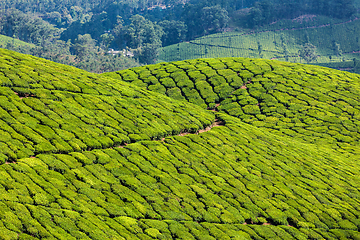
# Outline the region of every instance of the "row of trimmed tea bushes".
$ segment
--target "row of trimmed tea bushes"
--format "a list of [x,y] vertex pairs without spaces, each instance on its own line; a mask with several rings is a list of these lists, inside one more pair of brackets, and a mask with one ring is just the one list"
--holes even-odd
[[[16,88],[17,87],[21,88],[19,92],[21,94],[28,94],[31,89],[44,88],[50,90],[64,90],[74,92],[80,92],[94,94],[106,94],[108,89],[101,89],[99,83],[93,83],[92,75],[88,73],[69,66],[63,65],[26,55],[21,54],[3,49],[0,49],[0,84],[3,86],[12,87]],[[96,85],[99,90],[93,89]]]
[[303,240],[308,239],[359,239],[359,232],[351,230],[333,229],[327,231],[321,228],[304,228],[298,229],[288,226],[254,225],[232,224],[221,224],[191,221],[158,220],[148,219],[137,219],[124,216],[112,218],[108,217],[98,216],[91,213],[80,213],[64,209],[53,208],[26,204],[4,202],[0,202],[1,214],[4,221],[0,222],[0,237],[5,240],[24,239],[47,239],[54,238],[67,240],[78,239],[94,239],[98,240],[111,239],[125,239],[129,240],[136,239],[205,239],[211,240],[220,239],[228,240],[233,239],[256,240],[273,238],[286,240],[293,239]]
[[[31,56],[18,53],[0,48],[0,86],[8,87],[15,91],[20,97],[29,96],[32,94],[36,94],[38,89],[43,90],[47,92],[46,97],[51,96],[51,91],[56,90],[94,95],[108,95],[106,96],[122,95],[135,98],[143,95],[143,92],[137,88],[127,84],[122,81],[115,81],[78,69]],[[54,95],[52,98],[57,99]]]
[[145,87],[149,90],[164,94],[172,98],[180,100],[185,100],[203,107],[214,108],[216,104],[230,96],[232,92],[241,87],[255,75],[272,70],[267,62],[260,62],[255,65],[251,59],[235,58],[232,59],[202,59],[152,65],[125,70],[114,73],[106,73],[102,75],[108,76],[126,81],[141,87]]
[[236,56],[249,57],[254,57],[267,59],[284,57],[284,44],[286,45],[287,55],[290,56],[298,56],[298,50],[302,47],[299,43],[299,39],[294,38],[291,34],[267,31],[261,32],[251,34],[247,34],[240,36],[236,36],[236,34],[225,36],[221,38],[202,38],[191,41],[192,44],[202,45],[208,49],[208,55],[214,55],[211,57],[221,57],[228,56],[226,52]]
[[346,52],[359,51],[360,47],[360,42],[357,36],[360,32],[360,28],[359,23],[360,23],[360,19],[344,24],[330,24],[325,27],[317,28],[312,28],[304,30],[289,31],[288,34],[299,41],[300,44],[308,41],[319,48],[320,52],[327,55],[335,55],[333,50],[334,46],[334,42],[340,44],[340,48],[342,52]]
[[184,132],[195,132],[211,124],[214,120],[214,115],[188,103],[175,101],[156,94],[139,93],[137,98],[122,96],[108,96],[84,94],[42,89],[30,90],[38,97],[27,97],[22,99],[7,87],[0,87],[0,131],[1,135],[0,142],[1,163],[10,160],[31,156],[35,154],[50,152],[69,152],[97,148],[106,148],[127,143],[143,140],[160,139],[169,135],[174,135]]
[[[283,57],[282,51],[275,51],[264,48],[260,55],[257,48],[256,41],[246,39],[249,43],[255,42],[255,47],[251,46],[248,46],[244,43],[245,39],[239,38],[234,40],[237,42],[232,42],[231,46],[223,45],[213,44],[204,42],[199,39],[189,42],[184,42],[177,45],[173,45],[165,47],[160,53],[159,56],[160,61],[164,61],[168,62],[177,61],[200,58],[211,58],[234,57],[257,58],[262,57],[260,58],[270,59],[274,57],[280,58]],[[289,56],[294,55],[298,56],[298,53],[293,53]],[[224,38],[224,41],[228,42],[229,38]]]
[[[92,214],[101,219],[128,217],[138,219],[172,220],[177,221],[195,221],[204,225],[212,223],[231,224],[255,223],[259,224],[268,223],[278,226],[291,226],[288,233],[322,236],[351,236],[360,229],[360,183],[358,173],[360,166],[353,158],[347,158],[328,149],[298,142],[289,138],[280,137],[241,122],[235,118],[224,115],[218,115],[227,125],[222,127],[214,127],[211,131],[195,135],[168,137],[163,141],[144,141],[128,145],[123,148],[103,149],[65,154],[40,154],[34,158],[20,159],[17,164],[5,164],[0,166],[0,201],[11,208],[12,204],[32,205],[77,212],[77,214]],[[41,231],[34,214],[28,219],[13,220],[19,227],[5,226],[8,230],[17,232]],[[50,224],[57,229],[65,229],[70,233],[71,229],[82,229],[85,223],[82,218],[70,226],[54,221]],[[189,235],[181,227],[172,237]],[[208,234],[218,239],[213,230],[209,227]],[[260,236],[265,237],[267,233],[256,232]],[[47,225],[45,220],[41,225],[46,229]],[[6,213],[0,222],[5,222]],[[101,225],[96,229],[106,229]]]
[[357,16],[352,17],[352,19],[337,19],[319,15],[305,15],[301,16],[297,17],[299,18],[291,19],[285,19],[281,20],[269,25],[261,27],[264,32],[268,30],[272,31],[284,29],[292,29],[307,28],[316,29],[326,27],[330,25],[334,25],[332,26],[346,24],[352,21],[357,21]]
[[311,67],[306,67],[299,65],[289,65],[288,68],[276,69],[263,75],[252,78],[251,83],[246,85],[246,89],[240,89],[233,92],[232,96],[222,102],[218,109],[226,112],[256,126],[268,128],[286,135],[302,138],[309,142],[318,142],[338,145],[346,149],[350,145],[357,145],[360,138],[360,83],[358,75],[321,68]]
[[[215,58],[234,57],[257,58],[271,59],[274,58],[285,58],[284,51],[280,46],[281,42],[275,45],[274,44],[276,37],[279,41],[282,35],[270,32],[262,33],[239,36],[234,35],[230,36],[227,35],[220,38],[202,38],[196,39],[190,42],[186,42],[175,45],[171,45],[163,48],[159,55],[159,59],[168,62],[200,58]],[[292,42],[289,45],[287,56],[298,56],[298,51],[300,47],[291,36],[286,35],[286,41]],[[261,52],[259,52],[258,47],[259,47],[258,42],[261,42]],[[300,57],[295,59],[299,61]]]
[[358,75],[318,67],[264,60],[253,60],[238,58],[229,58],[225,59],[201,59],[153,65],[126,70],[115,73],[107,73],[106,75],[126,81],[166,95],[176,99],[185,99],[202,107],[215,108],[216,104],[221,103],[218,109],[260,127],[270,128],[283,134],[298,137],[313,142],[323,142],[331,144],[338,144],[345,148],[349,144],[355,145],[360,139],[359,131],[360,127],[360,81]]

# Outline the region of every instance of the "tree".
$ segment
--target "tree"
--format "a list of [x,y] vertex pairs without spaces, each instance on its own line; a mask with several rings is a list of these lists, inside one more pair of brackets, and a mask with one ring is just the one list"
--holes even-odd
[[202,34],[203,30],[201,26],[201,9],[202,7],[197,4],[192,4],[188,3],[183,7],[182,18],[181,18],[185,23],[186,25],[188,30],[187,35],[187,40],[192,39]]
[[188,30],[187,39],[191,39],[197,37],[201,35],[219,32],[225,27],[226,27],[229,20],[229,15],[226,9],[221,7],[220,5],[212,5],[216,3],[215,1],[210,3],[207,1],[192,1],[186,4],[183,9],[182,18],[186,25]]
[[356,9],[354,5],[354,1],[352,0],[334,0],[334,2],[332,10],[332,16],[339,18],[347,18],[354,14],[356,11]]
[[358,73],[360,73],[360,65],[359,60],[358,60],[355,58],[353,58],[353,62],[354,64],[353,68],[353,72]]
[[163,28],[164,34],[162,37],[162,46],[166,46],[178,43],[185,40],[187,31],[187,27],[184,22],[172,20],[172,21],[165,20],[158,23]]
[[120,48],[124,48],[126,46],[123,46],[123,45],[125,41],[123,38],[124,37],[123,34],[124,22],[121,16],[117,16],[117,21],[113,28],[111,32],[114,37],[114,41],[116,45]]
[[287,45],[287,42],[283,34],[281,34],[280,37],[281,44],[280,46],[285,59],[285,61],[289,61],[289,53]]
[[228,13],[225,9],[222,8],[218,5],[215,6],[202,8],[201,15],[201,23],[204,32],[209,33],[213,33],[218,32],[222,29],[226,27],[229,20]]
[[129,25],[125,26],[122,25],[121,20],[116,29],[116,41],[119,45],[119,47],[123,47],[128,46],[134,53],[135,57],[142,63],[150,64],[155,62],[158,55],[158,50],[162,45],[161,37],[162,37],[164,33],[162,27],[139,15],[135,15],[130,18],[131,22]]
[[317,58],[318,57],[316,53],[316,47],[313,45],[309,43],[306,43],[299,51],[299,56],[303,59],[308,63],[312,61],[315,61]]
[[248,23],[250,27],[253,27],[261,25],[272,22],[275,18],[276,14],[275,8],[273,2],[266,0],[267,1],[257,2],[255,3],[253,8],[251,8],[249,14],[248,19]]
[[91,21],[84,22],[81,20],[79,20],[72,22],[70,26],[64,31],[63,31],[61,35],[61,39],[65,41],[69,39],[74,40],[77,38],[78,34],[84,35],[85,34],[90,34],[93,38],[97,40],[101,40],[100,37],[106,31],[107,31],[113,27],[113,24],[110,22],[108,13],[106,12],[101,12],[101,13],[94,15],[91,19]]
[[81,22],[83,18],[83,9],[81,7],[77,6],[72,6],[70,9],[70,15],[73,21],[79,21]]
[[259,40],[257,43],[258,47],[258,51],[260,59],[262,56],[262,50],[263,50],[262,45]]
[[23,12],[16,10],[11,10],[3,12],[3,17],[0,18],[0,24],[2,28],[0,33],[7,36],[12,37],[16,36],[19,39],[23,41],[40,45],[43,42],[53,37],[57,33],[57,29],[56,29],[51,25],[47,22],[38,17],[31,15],[24,14]]
[[53,12],[47,13],[47,18],[49,22],[58,26],[60,26],[62,21],[62,16],[59,12],[55,11]]
[[93,39],[92,38],[90,34],[85,34],[83,35],[78,35],[78,37],[76,38],[73,46],[72,49],[75,55],[81,60],[85,59],[87,57],[91,57],[92,54],[93,56],[96,51],[97,53],[96,41]]
[[261,9],[259,8],[253,7],[255,8],[251,8],[249,15],[249,19],[248,21],[249,27],[254,27],[260,25],[261,25],[264,20]]
[[340,47],[340,44],[335,42],[334,40],[333,43],[333,47],[334,53],[336,56],[340,56],[342,55],[342,51]]
[[105,50],[107,50],[111,44],[114,40],[114,36],[112,34],[108,33],[105,33],[100,36],[101,40],[101,47]]
[[356,12],[356,9],[354,5],[354,0],[315,0],[310,2],[310,9],[313,13],[325,15],[332,17],[339,18],[347,18],[349,17]]

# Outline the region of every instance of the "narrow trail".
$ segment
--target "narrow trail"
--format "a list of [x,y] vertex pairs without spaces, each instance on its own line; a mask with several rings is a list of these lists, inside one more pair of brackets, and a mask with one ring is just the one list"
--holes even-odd
[[32,97],[37,97],[35,95],[27,93],[22,93],[14,92],[15,94],[19,96],[20,99]]
[[[219,119],[215,119],[215,121],[209,126],[203,129],[199,129],[198,131],[194,132],[181,132],[180,134],[174,135],[170,135],[166,137],[177,136],[185,136],[190,134],[194,134],[198,135],[198,134],[210,131],[213,127],[224,126],[225,126],[225,122]],[[114,147],[110,147],[113,148],[123,148],[129,144],[132,144],[130,143],[123,143],[125,144],[118,145]],[[166,138],[165,136],[164,138],[163,138],[159,140],[151,140],[153,141],[157,141],[164,142]],[[217,104],[218,107],[221,104]],[[216,109],[211,110],[214,111],[216,111]]]
[[[181,132],[180,134],[176,135],[170,135],[166,137],[177,136],[185,136],[191,134],[198,134],[210,131],[213,127],[224,126],[225,126],[225,122],[224,121],[219,119],[215,119],[215,121],[209,126],[203,129],[199,129],[198,131],[194,132]],[[123,148],[129,144],[133,144],[131,143],[123,143],[125,144],[117,145],[112,147],[108,147],[111,149],[116,148]],[[17,161],[15,160],[8,160],[3,163],[5,164],[17,164]],[[154,141],[159,141],[164,142],[166,138],[165,136],[164,138],[163,138],[159,140],[151,140]],[[87,149],[82,151],[91,151],[97,149],[95,148],[93,149],[89,148]],[[28,158],[36,158],[36,156],[31,156]],[[216,108],[211,111],[217,111]],[[221,104],[217,104],[216,107],[217,107]]]
[[[194,133],[186,132],[178,134],[177,136],[184,136],[190,134],[198,134],[210,131],[213,127],[221,126],[225,126],[225,122],[221,120],[217,119],[215,119],[215,122],[211,125],[205,128],[206,129],[201,129]],[[162,139],[160,140],[163,141],[166,139],[164,138]]]
[[[262,225],[267,226],[271,225],[274,226],[278,226],[282,224],[275,224],[271,222],[257,223],[252,222],[254,221],[248,220],[249,221],[245,220],[245,222],[241,224],[246,225]],[[289,224],[284,226],[293,227],[294,227],[293,225]]]

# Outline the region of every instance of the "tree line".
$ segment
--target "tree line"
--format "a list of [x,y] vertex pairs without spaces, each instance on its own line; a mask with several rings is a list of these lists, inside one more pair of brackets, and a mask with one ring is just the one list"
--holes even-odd
[[[221,32],[228,27],[255,28],[283,18],[293,18],[303,14],[320,14],[335,18],[347,18],[356,12],[353,0],[313,0],[288,1],[282,0],[265,0],[261,1],[249,0],[223,0],[219,1],[211,0],[148,0],[144,1],[134,0],[129,1],[99,0],[87,0],[83,1],[73,0],[62,1],[44,0],[32,0],[25,2],[18,0],[0,0],[1,9],[0,16],[0,34],[16,38],[37,45],[31,53],[60,62],[70,62],[74,65],[81,63],[87,65],[86,69],[92,68],[90,62],[97,58],[97,62],[107,63],[113,61],[110,56],[105,57],[109,48],[120,50],[125,49],[133,54],[131,60],[123,58],[122,61],[127,61],[130,65],[143,64],[148,64],[156,62],[159,48],[184,41],[188,41],[201,36]],[[96,67],[100,72],[102,67]]]
[[354,0],[296,0],[298,1],[290,0],[272,0],[274,1],[267,0],[255,2],[254,6],[250,9],[249,13],[246,18],[246,23],[248,27],[255,27],[261,25],[267,24],[280,19],[290,18],[294,18],[301,15],[306,14],[315,14],[322,15],[334,18],[343,19],[348,18],[356,12],[356,9],[354,5]]

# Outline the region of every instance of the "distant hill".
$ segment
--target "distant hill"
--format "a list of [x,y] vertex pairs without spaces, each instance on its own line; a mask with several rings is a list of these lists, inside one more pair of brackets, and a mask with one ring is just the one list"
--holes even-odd
[[0,48],[6,48],[9,46],[11,46],[11,48],[20,49],[21,49],[25,52],[29,51],[32,48],[36,46],[33,44],[27,43],[23,41],[13,38],[5,36],[0,34]]
[[316,49],[317,60],[310,63],[326,64],[326,66],[340,69],[353,70],[354,66],[353,58],[359,60],[360,46],[359,37],[357,37],[360,33],[359,22],[359,18],[355,16],[350,20],[338,20],[326,17],[311,15],[304,15],[292,20],[282,20],[255,30],[245,30],[204,36],[191,41],[164,47],[160,54],[159,59],[166,62],[181,60],[200,58],[227,57],[244,57],[259,58],[284,60],[292,62],[305,63],[307,62],[299,56],[299,50],[308,42],[314,45]]
[[314,66],[266,60],[239,58],[201,59],[152,65],[99,75],[34,57],[0,49],[0,239],[258,239],[359,239],[360,216],[359,145],[360,107],[360,75]]

